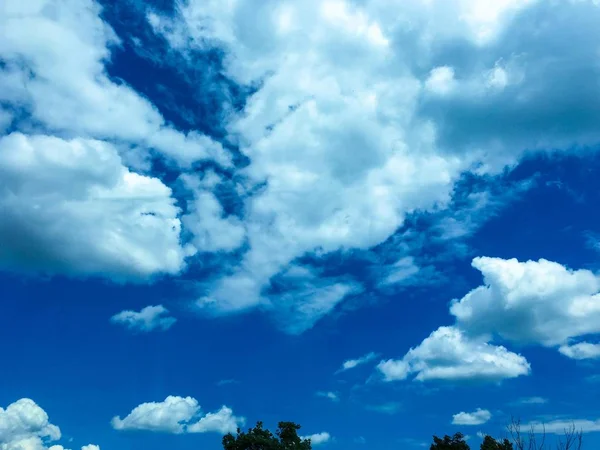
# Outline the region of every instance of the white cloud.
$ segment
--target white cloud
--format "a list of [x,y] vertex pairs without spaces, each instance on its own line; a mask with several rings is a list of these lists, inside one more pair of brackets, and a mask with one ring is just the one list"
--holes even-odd
[[107,75],[103,64],[110,58],[110,48],[120,44],[115,32],[100,18],[101,7],[92,0],[64,0],[57,2],[42,0],[23,4],[17,0],[9,0],[0,12],[0,23],[4,38],[0,44],[0,51],[6,64],[0,74],[0,99],[31,112],[32,118],[41,122],[54,132],[81,137],[116,140],[148,148],[155,148],[185,166],[197,160],[214,158],[226,164],[228,159],[220,145],[195,132],[185,135],[169,127],[156,109],[150,102],[124,83],[116,84]]
[[469,426],[480,425],[486,423],[491,419],[492,415],[488,410],[477,408],[476,411],[470,413],[466,412],[460,412],[453,415],[452,424],[455,425],[464,425]]
[[468,337],[456,327],[440,327],[415,348],[411,348],[401,360],[392,360],[382,361],[377,367],[387,381],[403,380],[412,374],[416,374],[415,379],[420,381],[435,380],[455,380],[478,379],[490,381],[496,381],[530,374],[530,365],[524,357],[509,351],[504,347],[490,344],[485,339]]
[[581,430],[583,433],[596,432],[600,432],[600,419],[595,420],[587,419],[561,419],[542,423],[534,421],[526,424],[527,428],[533,427],[534,431],[537,433],[545,432],[559,435],[564,435],[565,430],[569,430],[574,428],[576,432]]
[[146,306],[140,312],[125,310],[111,317],[110,322],[123,325],[132,330],[136,331],[147,332],[155,330],[168,330],[176,322],[175,318],[168,316],[169,311],[162,305],[155,306]]
[[327,398],[332,401],[337,403],[340,399],[339,400],[339,395],[335,392],[330,391],[324,392],[326,391],[318,391],[316,395],[320,397]]
[[225,433],[234,430],[245,422],[243,418],[234,416],[232,410],[225,406],[215,413],[208,413],[201,416],[201,410],[197,400],[191,397],[168,396],[163,402],[153,402],[143,403],[134,408],[123,420],[117,415],[110,421],[114,429],[121,430],[142,430],[177,434],[186,433],[195,433],[214,432]]
[[[222,314],[260,307],[274,311],[289,332],[301,333],[335,310],[344,299],[362,291],[355,281],[309,277],[293,295],[269,296],[270,283],[300,256],[355,248],[368,249],[388,239],[413,211],[441,210],[448,206],[454,184],[463,172],[477,166],[481,172],[496,173],[518,161],[525,149],[566,149],[599,141],[598,67],[588,65],[595,59],[600,9],[591,2],[542,2],[531,0],[502,0],[490,5],[474,0],[370,0],[361,2],[308,0],[303,2],[192,0],[178,3],[176,17],[147,16],[155,31],[165,34],[172,46],[193,61],[193,50],[219,47],[225,55],[223,74],[235,82],[259,86],[240,112],[231,108],[225,113],[227,137],[248,159],[248,165],[235,169],[222,145],[197,132],[181,133],[168,124],[154,106],[125,83],[111,80],[105,66],[120,39],[101,19],[99,5],[91,0],[71,0],[26,2],[7,0],[0,14],[2,68],[0,72],[0,102],[27,113],[0,120],[4,127],[15,118],[17,129],[42,129],[65,142],[101,140],[123,156],[121,174],[127,163],[142,167],[153,149],[185,168],[195,161],[210,159],[234,169],[236,189],[242,194],[241,217],[227,215],[211,188],[197,189],[182,222],[197,251],[219,252],[245,249],[241,261],[208,286],[202,281],[200,304]],[[14,226],[0,235],[10,252],[6,265],[53,273],[90,274],[127,278],[180,272],[192,249],[181,249],[179,213],[167,188],[159,180],[129,173],[128,204],[88,197],[91,187],[104,183],[92,173],[82,172],[81,191],[61,192],[58,177],[45,185],[47,197],[26,198],[28,217],[13,213]],[[83,201],[86,207],[61,215],[52,213]],[[26,175],[36,181],[47,175],[38,166]],[[27,258],[34,244],[43,258]],[[535,26],[543,15],[548,26]],[[29,234],[15,240],[15,230]]]
[[[581,336],[600,333],[600,278],[589,270],[571,270],[557,263],[545,260],[521,262],[515,259],[504,260],[499,258],[479,257],[474,259],[472,265],[483,274],[484,283],[470,292],[461,299],[454,301],[449,310],[455,316],[459,327],[473,334],[485,334],[494,333],[506,340],[519,343],[541,345],[550,347],[567,344],[573,339]],[[562,352],[568,356],[580,354],[586,350],[593,351],[594,346],[584,345],[570,349],[565,346]]]
[[[367,249],[385,240],[399,228],[410,211],[445,207],[459,174],[480,162],[480,170],[494,173],[517,161],[525,149],[569,148],[575,143],[597,143],[598,96],[590,96],[600,68],[584,73],[575,69],[594,59],[597,28],[593,25],[600,12],[587,4],[552,6],[546,2],[507,0],[489,6],[470,0],[440,1],[414,1],[376,0],[360,2],[310,0],[297,4],[246,0],[226,4],[218,1],[195,0],[180,3],[178,16],[149,15],[154,30],[165,35],[174,48],[191,57],[194,50],[218,47],[226,50],[225,74],[243,84],[261,79],[260,89],[249,98],[244,110],[230,116],[227,130],[251,163],[241,171],[245,192],[257,192],[245,198],[244,220],[249,248],[236,270],[217,282],[201,302],[226,313],[271,304],[262,290],[299,255],[350,248]],[[537,31],[543,37],[530,40],[538,15],[550,16],[554,26]],[[532,42],[563,43],[561,36],[572,36],[582,49],[575,55],[568,46],[538,45]],[[573,112],[570,92],[586,106],[577,112],[585,120],[559,120]],[[548,67],[560,73],[559,79],[549,76]],[[301,296],[296,303],[311,302],[310,296]],[[461,48],[449,47],[449,42],[460,42]],[[259,191],[252,189],[266,181]]]
[[158,179],[137,174],[127,169],[113,146],[101,141],[77,138],[69,140],[43,135],[27,136],[20,133],[13,133],[0,139],[0,203],[4,217],[0,225],[0,267],[15,270],[82,275],[103,275],[125,279],[142,279],[161,272],[175,274],[183,270],[186,251],[179,242],[180,224],[177,208],[170,189]]
[[426,89],[437,95],[444,95],[450,93],[453,89],[455,85],[454,72],[453,68],[446,66],[438,67],[431,70],[430,74],[425,83]]
[[356,359],[351,359],[344,361],[341,367],[338,372],[349,370],[361,365],[365,364],[373,360],[377,357],[377,353],[371,352]]
[[307,436],[301,436],[301,439],[310,439],[312,445],[320,445],[328,442],[332,439],[331,438],[330,434],[327,432],[320,432],[322,433],[318,433]]
[[153,402],[143,403],[134,408],[126,417],[122,419],[118,416],[114,417],[111,422],[113,427],[118,430],[141,430],[158,431],[178,434],[185,431],[185,423],[189,422],[200,410],[197,400],[191,397],[168,396],[163,402]]
[[[62,445],[52,445],[48,447],[49,443],[61,439],[61,433],[59,427],[50,423],[48,415],[43,409],[32,400],[24,398],[9,405],[6,409],[0,408],[0,449],[5,450],[65,450]],[[82,447],[82,450],[100,450],[99,446],[91,445]]]
[[411,350],[400,360],[382,361],[377,367],[387,381],[405,379],[414,372],[417,380],[478,378],[493,379],[512,378],[530,373],[530,366],[524,357],[508,351],[505,347],[493,345],[491,341],[497,337],[510,342],[559,348],[561,354],[574,359],[590,359],[600,357],[600,345],[586,342],[572,343],[574,339],[600,333],[600,277],[588,270],[571,270],[557,263],[545,260],[521,262],[515,259],[505,260],[498,258],[478,257],[473,259],[472,265],[482,273],[485,282],[461,298],[451,302],[450,311],[456,318],[456,324],[451,327],[440,327],[417,347]]
[[559,352],[564,355],[570,358],[579,360],[590,359],[596,359],[600,358],[600,344],[594,344],[586,342],[582,342],[572,345],[564,345],[559,347]]
[[187,433],[193,433],[216,432],[223,434],[236,431],[245,422],[244,418],[234,416],[233,411],[224,405],[220,410],[215,413],[208,413],[197,422],[188,424],[187,429]]

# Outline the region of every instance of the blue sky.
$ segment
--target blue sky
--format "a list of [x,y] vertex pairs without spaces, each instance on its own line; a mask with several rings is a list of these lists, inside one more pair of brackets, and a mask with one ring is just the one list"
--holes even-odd
[[551,440],[571,423],[584,432],[585,449],[599,445],[600,277],[599,179],[600,163],[599,5],[593,1],[507,0],[493,3],[470,0],[185,1],[9,0],[0,6],[0,291],[1,305],[0,448],[14,450],[219,449],[222,434],[261,421],[273,429],[280,420],[298,421],[317,448],[426,448],[433,434],[465,433],[474,449],[485,433],[502,438],[512,415],[537,428],[544,422]]

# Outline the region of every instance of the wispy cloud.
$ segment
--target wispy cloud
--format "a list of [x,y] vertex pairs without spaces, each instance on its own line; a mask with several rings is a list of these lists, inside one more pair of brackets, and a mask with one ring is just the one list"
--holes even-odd
[[402,407],[401,403],[395,402],[388,402],[382,404],[368,405],[364,408],[371,411],[387,414],[394,414],[399,411]]
[[351,359],[344,361],[341,368],[335,373],[338,373],[353,369],[361,365],[368,363],[377,358],[378,354],[374,353],[375,352],[371,352],[363,356],[356,359]]
[[548,403],[549,400],[546,398],[538,396],[533,396],[531,397],[524,397],[510,403],[512,405],[539,405]]
[[222,379],[224,380],[220,380],[215,384],[220,387],[233,384],[238,384],[239,382],[238,380],[234,379]]
[[338,393],[330,391],[320,391],[315,394],[320,397],[327,398],[335,402],[336,402],[340,401]]

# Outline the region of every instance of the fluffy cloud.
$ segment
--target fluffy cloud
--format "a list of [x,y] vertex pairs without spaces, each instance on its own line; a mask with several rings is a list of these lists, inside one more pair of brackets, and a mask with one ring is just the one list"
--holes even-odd
[[196,399],[189,397],[168,396],[163,402],[150,402],[141,404],[136,407],[123,419],[117,416],[113,418],[111,422],[113,427],[118,430],[141,430],[179,434],[187,432],[192,433],[215,432],[223,433],[234,431],[244,423],[244,419],[233,415],[232,410],[224,406],[219,411],[201,416],[201,409]]
[[[202,282],[199,305],[215,313],[233,313],[256,307],[272,310],[289,333],[301,333],[335,310],[345,298],[360,293],[363,287],[351,279],[325,279],[311,272],[282,295],[271,295],[272,280],[286,272],[299,257],[355,248],[368,249],[387,240],[414,211],[442,210],[448,206],[455,183],[466,170],[493,174],[518,162],[525,150],[562,149],[599,142],[598,68],[588,65],[596,56],[595,42],[600,9],[593,1],[551,2],[512,0],[486,5],[474,0],[368,0],[359,2],[309,0],[299,3],[251,0],[227,3],[216,0],[192,0],[178,3],[174,17],[148,13],[149,24],[192,64],[195,52],[218,48],[224,55],[222,75],[244,87],[257,87],[241,109],[225,105],[225,143],[236,146],[248,162],[235,167],[221,144],[198,132],[182,133],[166,122],[152,103],[128,86],[109,77],[105,66],[120,38],[101,18],[100,7],[92,0],[31,1],[8,0],[0,13],[2,67],[0,71],[0,126],[52,134],[63,142],[102,140],[122,155],[122,166],[149,167],[148,159],[159,153],[185,171],[195,162],[210,160],[230,169],[240,205],[237,215],[228,214],[212,187],[195,187],[181,221],[195,249],[182,249],[178,240],[181,224],[169,190],[159,181],[129,172],[127,179],[153,186],[143,193],[127,191],[131,204],[103,201],[66,216],[47,213],[91,198],[99,181],[96,174],[82,173],[82,191],[64,193],[54,181],[45,188],[49,198],[17,199],[33,215],[11,218],[16,225],[0,234],[0,243],[9,242],[9,265],[49,272],[95,274],[125,278],[181,271],[184,258],[194,252],[238,252],[244,256],[209,284]],[[421,268],[406,261],[388,272],[393,282]],[[32,244],[43,258],[29,258]],[[38,167],[31,179],[46,179]],[[15,229],[30,233],[14,240]]]
[[378,370],[382,373],[386,381],[405,380],[410,374],[416,374],[415,379],[420,381],[433,380],[454,380],[477,379],[489,381],[496,381],[530,374],[530,365],[524,357],[509,351],[505,347],[493,345],[480,338],[469,338],[459,329],[455,327],[440,327],[428,337],[418,346],[409,350],[403,359],[382,361],[378,366]]
[[[0,449],[5,450],[65,450],[63,446],[59,445],[53,445],[47,448],[48,443],[59,440],[61,436],[60,430],[57,426],[50,423],[47,413],[32,400],[23,398],[9,405],[6,409],[0,408]],[[91,445],[82,447],[82,450],[100,450],[99,446]]]
[[341,367],[338,372],[349,370],[357,367],[357,366],[365,364],[371,361],[377,357],[377,353],[371,352],[361,357],[356,359],[352,359],[344,361]]
[[472,334],[495,334],[508,341],[524,344],[535,344],[550,347],[562,345],[562,353],[570,357],[580,358],[597,354],[598,350],[595,345],[586,343],[568,346],[572,340],[587,335],[600,333],[600,278],[589,270],[572,270],[557,263],[545,260],[520,262],[515,259],[505,260],[498,258],[479,257],[473,260],[472,265],[483,274],[484,283],[451,305],[450,312],[456,317],[457,325]]
[[573,359],[600,358],[600,345],[586,342],[572,343],[575,339],[585,336],[600,334],[600,277],[588,270],[571,270],[557,263],[545,260],[521,262],[515,259],[504,260],[499,258],[479,257],[473,259],[472,265],[482,273],[484,283],[461,298],[451,302],[450,313],[456,317],[456,325],[449,327],[441,327],[435,331],[418,346],[412,349],[400,360],[382,361],[377,367],[387,381],[405,379],[413,372],[418,380],[476,378],[493,379],[512,378],[530,373],[530,366],[524,357],[508,351],[505,347],[491,344],[496,337],[513,343],[557,347],[562,354]]
[[188,424],[187,428],[187,432],[192,433],[217,432],[223,434],[233,432],[245,422],[243,418],[234,416],[233,411],[224,405],[220,410],[215,413],[208,413],[197,422]]
[[332,439],[331,438],[330,434],[327,432],[323,432],[315,434],[314,434],[307,436],[301,436],[301,439],[310,439],[313,446],[314,445],[320,445],[328,442]]
[[465,412],[461,412],[453,415],[452,424],[457,425],[466,425],[470,426],[483,424],[487,422],[491,419],[492,415],[488,410],[477,408],[477,410],[473,412],[469,413]]
[[[595,20],[600,11],[591,1],[556,5],[533,1],[498,2],[498,6],[482,6],[476,1],[416,1],[374,0],[357,3],[338,0],[285,4],[248,0],[222,7],[222,2],[194,0],[180,3],[176,17],[149,14],[150,24],[184,55],[214,47],[226,50],[225,73],[241,85],[260,80],[260,88],[249,98],[244,110],[229,117],[229,134],[251,163],[240,172],[245,178],[245,209],[246,236],[249,248],[237,268],[215,284],[200,304],[230,312],[270,304],[263,292],[270,280],[298,256],[308,253],[372,247],[393,234],[411,211],[445,207],[459,173],[476,165],[482,170],[495,172],[517,161],[525,149],[561,148],[597,142],[598,96],[590,96],[599,69],[578,70],[594,57]],[[575,54],[563,43],[565,35],[582,46]],[[534,25],[542,17],[554,25],[538,30]],[[576,111],[581,120],[561,120]],[[571,97],[580,99],[583,109],[574,106]],[[311,302],[310,296],[303,296],[297,302]],[[558,72],[558,79],[547,74]]]
[[185,135],[169,127],[153,105],[124,83],[115,83],[107,76],[104,65],[110,59],[110,48],[120,43],[115,33],[100,17],[101,7],[92,0],[63,0],[55,2],[39,0],[25,4],[16,0],[8,0],[0,12],[0,26],[3,30],[4,38],[0,44],[0,53],[5,64],[0,72],[0,101],[9,103],[16,109],[23,109],[31,114],[31,118],[44,124],[50,130],[70,136],[115,140],[143,148],[155,148],[184,166],[201,159],[215,159],[227,164],[227,157],[223,152],[221,145],[195,132]]
[[14,133],[0,138],[0,204],[4,217],[0,225],[0,267],[16,270],[83,275],[106,275],[118,278],[145,278],[158,273],[177,273],[183,269],[186,252],[179,242],[180,222],[177,216],[179,211],[169,189],[159,179],[134,173],[125,167],[115,147],[103,141],[75,138],[66,140],[51,136]]
[[145,332],[156,330],[167,330],[176,322],[175,318],[168,316],[169,311],[163,305],[159,305],[155,306],[146,306],[139,312],[127,310],[122,311],[110,318],[112,323],[124,325],[131,330]]

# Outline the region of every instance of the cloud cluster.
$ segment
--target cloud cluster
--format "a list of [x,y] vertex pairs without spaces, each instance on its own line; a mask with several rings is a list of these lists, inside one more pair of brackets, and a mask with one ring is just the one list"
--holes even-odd
[[155,330],[160,330],[165,331],[172,327],[175,323],[176,319],[168,315],[170,311],[162,305],[155,306],[146,306],[140,312],[125,310],[111,317],[110,322],[122,325],[133,331],[148,332]]
[[[6,409],[0,408],[0,448],[8,450],[67,450],[61,445],[50,445],[49,443],[57,441],[61,438],[61,433],[59,427],[49,422],[48,414],[38,405],[33,400],[24,398],[9,405]],[[82,450],[100,450],[100,447],[93,445],[82,446]]]
[[[231,115],[227,130],[251,162],[243,171],[245,192],[256,192],[244,199],[246,237],[249,248],[238,265],[199,300],[203,306],[230,312],[261,305],[277,309],[283,301],[277,297],[265,298],[264,291],[271,279],[302,254],[372,247],[393,234],[411,211],[445,207],[459,174],[476,166],[480,172],[492,173],[517,162],[525,150],[562,148],[597,143],[598,97],[588,94],[599,90],[595,84],[599,69],[589,67],[588,61],[594,57],[593,37],[598,35],[592,17],[600,18],[600,9],[590,1],[551,4],[534,1],[509,1],[486,7],[475,1],[428,2],[384,0],[357,2],[337,0],[285,4],[248,0],[222,7],[221,1],[181,1],[175,17],[149,13],[149,24],[183,55],[216,47],[226,51],[224,74],[242,85],[261,81],[241,112]],[[310,294],[298,296],[298,303],[310,303],[322,288],[309,279]],[[308,327],[331,309],[311,309]],[[566,37],[580,45],[578,53],[562,43]],[[340,288],[341,294],[332,298],[333,307],[349,294]],[[546,28],[534,26],[542,18],[550,24]],[[562,120],[574,113],[579,119]]]
[[164,401],[143,403],[137,406],[124,418],[115,415],[111,422],[114,429],[121,430],[141,430],[177,434],[215,432],[223,434],[230,432],[235,432],[238,427],[242,426],[245,422],[245,418],[235,416],[230,408],[224,406],[216,412],[202,415],[200,407],[196,399],[190,397],[168,396]]
[[[598,143],[600,108],[598,79],[600,68],[593,64],[600,8],[595,1],[559,2],[512,0],[483,5],[480,1],[318,0],[282,4],[273,0],[244,0],[226,4],[217,0],[179,1],[172,16],[148,10],[148,24],[193,66],[195,53],[218,50],[224,55],[222,75],[240,87],[254,89],[241,108],[224,105],[223,144],[198,131],[182,132],[168,124],[154,105],[125,82],[109,77],[106,66],[121,39],[102,19],[100,6],[93,0],[28,1],[8,0],[0,12],[4,40],[0,44],[0,129],[16,131],[0,139],[0,203],[8,218],[0,228],[0,267],[36,272],[104,276],[114,279],[146,279],[157,274],[180,274],[192,254],[235,252],[236,260],[215,279],[199,282],[199,306],[213,313],[227,314],[259,307],[271,310],[286,331],[299,334],[336,309],[345,298],[362,293],[364,287],[350,276],[326,276],[298,262],[298,257],[374,247],[392,237],[412,213],[448,209],[455,184],[465,172],[493,175],[517,164],[526,151],[569,150]],[[172,191],[150,171],[152,158],[163,158],[191,193],[178,207]],[[402,259],[384,272],[384,286],[418,274],[423,269],[411,259]],[[226,169],[228,177],[189,175],[200,161]],[[229,184],[239,207],[234,215],[216,192],[222,184]],[[222,144],[238,149],[245,162],[237,165]],[[283,289],[273,289],[275,278],[285,280]]]
[[560,264],[545,260],[521,262],[515,259],[504,260],[499,258],[479,257],[473,259],[472,265],[483,275],[483,284],[451,303],[450,312],[456,319],[455,325],[442,327],[435,331],[418,346],[409,350],[401,360],[382,361],[377,367],[387,381],[406,379],[411,373],[416,373],[416,380],[479,378],[497,380],[530,374],[530,366],[525,358],[491,342],[498,339],[515,344],[557,347],[562,354],[573,359],[600,358],[599,345],[586,342],[572,343],[581,337],[600,334],[600,277],[587,269],[572,270]]

